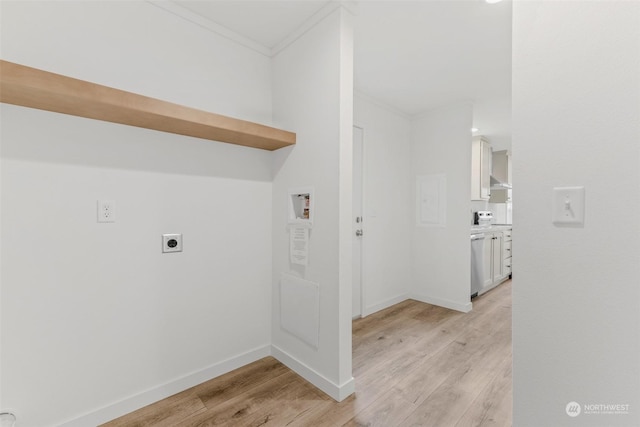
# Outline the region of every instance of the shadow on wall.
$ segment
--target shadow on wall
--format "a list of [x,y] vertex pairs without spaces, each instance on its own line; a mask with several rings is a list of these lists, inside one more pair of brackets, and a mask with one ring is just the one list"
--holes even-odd
[[41,162],[67,164],[83,166],[188,175],[206,176],[268,182],[272,180],[272,152],[225,143],[178,135],[157,131],[10,105],[0,104],[2,126],[1,141],[2,158]]

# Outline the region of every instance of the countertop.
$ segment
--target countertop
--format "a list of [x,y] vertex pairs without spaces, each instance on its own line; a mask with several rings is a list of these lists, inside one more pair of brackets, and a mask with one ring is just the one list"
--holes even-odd
[[490,232],[500,231],[512,229],[512,225],[510,224],[493,224],[490,226],[482,226],[472,225],[470,231],[471,233]]

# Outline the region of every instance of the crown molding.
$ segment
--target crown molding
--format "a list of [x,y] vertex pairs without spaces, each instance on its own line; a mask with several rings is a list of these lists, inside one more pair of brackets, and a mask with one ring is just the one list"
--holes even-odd
[[339,8],[343,8],[350,13],[356,15],[358,10],[357,1],[351,0],[347,0],[343,1],[333,0],[329,2],[304,22],[275,46],[271,48],[265,46],[231,30],[192,11],[178,4],[171,0],[145,0],[149,3],[172,14],[196,25],[218,35],[268,57],[273,57],[283,50],[302,36],[329,15]]
[[414,116],[387,103],[358,90],[354,90],[354,96],[362,100],[378,107],[384,109],[405,119],[410,120],[415,117]]
[[212,21],[192,11],[169,0],[146,0],[147,2],[172,14],[225,38],[241,45],[263,55],[270,57],[272,56],[272,50],[219,24]]
[[275,46],[271,51],[271,57],[275,56],[287,47],[294,42],[336,10],[340,8],[343,8],[351,14],[357,14],[357,1],[340,1],[332,0],[304,22],[296,29]]

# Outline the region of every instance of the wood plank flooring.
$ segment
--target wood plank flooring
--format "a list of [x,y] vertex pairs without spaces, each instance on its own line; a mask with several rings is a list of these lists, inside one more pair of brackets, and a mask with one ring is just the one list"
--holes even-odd
[[511,281],[506,282],[473,301],[473,311],[465,314],[411,300],[400,303],[353,323],[353,371],[356,383],[356,393],[338,404],[272,357],[263,359],[107,423],[103,427],[129,427],[282,426],[300,427],[307,426],[335,426],[425,427],[510,426],[512,417],[511,290]]

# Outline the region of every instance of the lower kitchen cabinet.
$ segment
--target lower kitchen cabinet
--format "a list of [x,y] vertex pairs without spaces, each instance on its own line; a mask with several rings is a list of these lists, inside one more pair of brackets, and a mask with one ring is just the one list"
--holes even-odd
[[503,232],[503,274],[505,278],[511,276],[512,272],[512,230],[510,229]]
[[484,262],[483,268],[484,274],[483,286],[479,294],[481,294],[491,289],[501,283],[509,277],[511,273],[511,254],[512,248],[511,229],[507,230],[491,232],[492,233],[485,233],[484,248],[483,258]]
[[503,234],[500,232],[494,234],[493,238],[492,251],[492,282],[495,283],[499,282],[503,276]]

